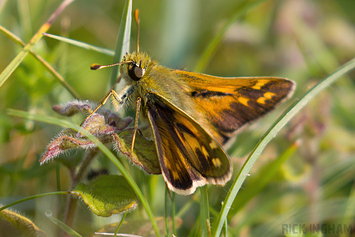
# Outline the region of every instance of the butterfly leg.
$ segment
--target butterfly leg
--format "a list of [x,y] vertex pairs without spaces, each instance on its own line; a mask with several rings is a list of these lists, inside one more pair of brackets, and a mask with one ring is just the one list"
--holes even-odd
[[82,126],[84,122],[96,112],[101,106],[105,104],[110,96],[113,95],[116,101],[117,101],[117,105],[120,106],[124,104],[127,100],[130,95],[132,94],[133,90],[131,86],[125,86],[120,93],[118,93],[112,88],[110,91],[102,101],[96,108],[95,110],[90,113],[80,125],[81,126]]
[[137,131],[138,129],[139,116],[141,104],[141,99],[139,96],[136,101],[136,111],[135,120],[134,131],[132,139],[131,152],[132,155],[133,153],[134,145]]
[[89,118],[102,106],[107,102],[108,98],[112,95],[114,91],[112,90],[111,90],[102,101],[90,114],[86,117],[80,125],[81,127],[85,121]]

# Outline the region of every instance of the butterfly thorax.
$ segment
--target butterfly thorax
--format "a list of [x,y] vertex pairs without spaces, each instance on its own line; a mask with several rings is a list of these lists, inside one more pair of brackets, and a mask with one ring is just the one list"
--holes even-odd
[[120,72],[126,85],[130,85],[134,88],[131,97],[131,101],[135,101],[137,97],[142,98],[143,106],[147,106],[151,103],[154,103],[158,97],[162,97],[184,110],[190,111],[194,111],[193,105],[191,103],[187,103],[187,97],[185,93],[187,85],[179,76],[170,69],[159,65],[156,61],[151,59],[146,53],[140,52],[134,52],[128,55],[127,53],[122,62],[133,62],[133,67],[136,65],[144,71],[142,77],[137,80],[132,79],[132,75],[130,75],[130,70],[132,70],[132,64],[128,63],[121,66]]

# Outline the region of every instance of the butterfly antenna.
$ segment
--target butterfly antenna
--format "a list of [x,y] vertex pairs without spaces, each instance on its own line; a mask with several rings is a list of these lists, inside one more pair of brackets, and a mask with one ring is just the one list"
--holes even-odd
[[95,63],[90,66],[91,70],[99,70],[105,68],[117,66],[123,64],[128,64],[133,62],[131,61],[126,61],[124,62],[116,63],[107,65],[103,65],[95,64]]
[[139,53],[139,11],[137,8],[135,11],[135,19],[137,26],[137,53]]

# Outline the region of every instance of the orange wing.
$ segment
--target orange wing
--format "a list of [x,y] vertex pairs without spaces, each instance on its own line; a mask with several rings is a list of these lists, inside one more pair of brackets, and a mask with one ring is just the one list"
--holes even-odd
[[220,136],[215,138],[222,144],[240,128],[265,114],[275,108],[275,106],[291,96],[294,90],[295,86],[294,82],[284,78],[270,77],[249,77],[225,78],[212,76],[198,73],[179,70],[173,70],[189,85],[189,91],[185,92],[202,108],[200,112],[206,116],[211,122]]
[[186,195],[194,192],[197,187],[202,186],[208,183],[223,185],[231,178],[232,165],[228,157],[218,143],[192,118],[168,101],[157,95],[153,95],[157,98],[147,106],[147,112],[149,121],[151,125],[158,157],[163,176],[169,188],[175,192]]

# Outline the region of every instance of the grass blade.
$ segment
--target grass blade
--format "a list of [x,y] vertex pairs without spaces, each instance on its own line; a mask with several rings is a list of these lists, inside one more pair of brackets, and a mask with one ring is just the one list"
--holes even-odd
[[228,212],[238,192],[256,160],[269,142],[270,142],[285,125],[289,121],[316,96],[322,91],[344,75],[355,68],[355,58],[354,58],[348,62],[341,67],[336,71],[312,88],[296,103],[289,107],[277,120],[264,135],[259,142],[250,155],[240,171],[236,179],[232,185],[228,193],[217,220],[215,228],[214,236],[220,236],[221,231],[225,220],[227,218]]
[[66,7],[74,1],[75,0],[66,0],[62,2],[62,3],[46,22],[46,23],[42,25],[42,26],[23,49],[12,61],[5,69],[0,75],[0,87],[2,86],[11,75],[18,66],[24,59],[37,42],[43,37],[42,33],[46,32],[49,29],[56,18]]
[[81,235],[64,223],[58,219],[52,216],[51,213],[46,213],[46,215],[52,222],[58,226],[64,231],[68,234],[73,237],[81,237]]
[[[46,60],[39,55],[37,54],[31,49],[30,51],[29,49],[29,54],[31,55],[41,63],[47,70],[58,82],[62,84],[64,88],[65,88],[71,93],[74,98],[79,99],[80,99],[80,97],[76,92],[64,79]],[[4,28],[5,27],[0,26],[0,31],[20,46],[25,47],[25,43],[19,38],[11,32]]]
[[109,49],[99,47],[86,43],[68,38],[60,36],[47,33],[43,33],[44,36],[61,41],[81,48],[97,52],[111,56],[114,56],[114,51]]
[[200,205],[200,212],[201,230],[201,236],[206,236],[204,237],[210,236],[209,234],[210,224],[209,226],[210,221],[209,204],[208,197],[207,186],[206,185],[204,186],[199,188],[200,190],[200,198],[201,196]]
[[[131,34],[132,12],[132,0],[126,0],[126,1],[120,24],[118,35],[116,46],[114,59],[114,63],[122,61],[123,57],[126,53],[130,51],[130,38]],[[112,70],[111,79],[111,83],[116,83],[119,70],[119,69],[115,70]]]
[[16,201],[9,204],[5,205],[1,207],[0,206],[0,211],[1,211],[7,208],[20,203],[30,200],[46,196],[62,194],[70,194],[70,192],[66,191],[59,191],[57,192],[52,192],[40,194],[27,197]]

